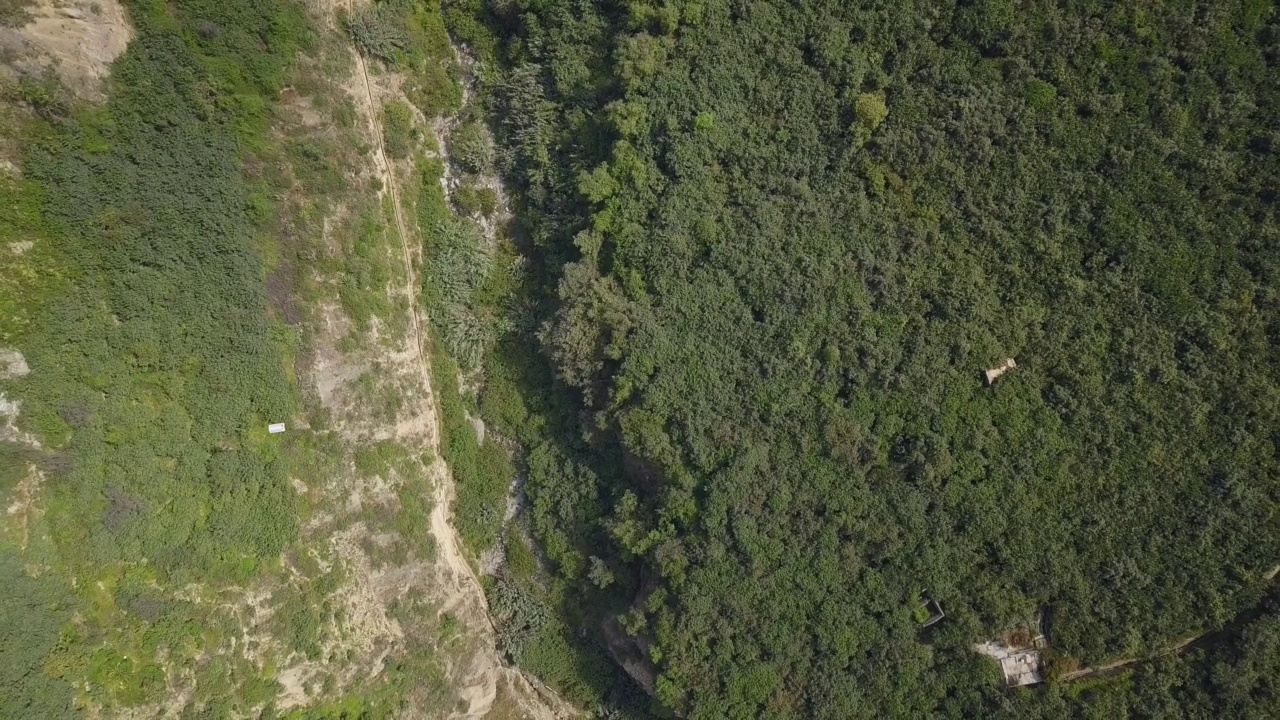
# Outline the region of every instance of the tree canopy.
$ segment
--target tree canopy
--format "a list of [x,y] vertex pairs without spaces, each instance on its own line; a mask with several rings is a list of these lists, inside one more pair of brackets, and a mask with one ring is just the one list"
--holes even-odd
[[[968,648],[1043,609],[1054,653],[1082,664],[1145,653],[1199,630],[1215,629],[1259,601],[1280,551],[1280,469],[1274,428],[1280,427],[1280,226],[1276,222],[1279,19],[1271,2],[867,2],[515,0],[490,11],[505,72],[492,83],[494,117],[535,271],[529,290],[543,323],[507,344],[537,340],[556,376],[552,389],[526,388],[533,415],[517,432],[533,446],[528,486],[535,530],[563,581],[597,610],[574,615],[592,631],[611,613],[652,646],[659,704],[692,717],[969,717],[1005,706],[996,678]],[[944,605],[948,618],[925,632],[911,612],[924,588]],[[982,373],[1010,356],[1018,366],[989,388]]]

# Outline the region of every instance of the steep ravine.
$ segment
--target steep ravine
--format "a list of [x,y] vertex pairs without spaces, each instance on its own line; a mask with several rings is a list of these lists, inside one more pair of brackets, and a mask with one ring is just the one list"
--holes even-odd
[[[470,672],[475,684],[461,692],[470,702],[464,717],[485,717],[493,706],[499,683],[504,680],[513,691],[526,718],[562,718],[579,714],[541,682],[508,663],[496,647],[494,626],[488,610],[487,600],[475,571],[463,553],[461,539],[450,519],[456,492],[454,478],[440,454],[440,415],[432,387],[432,370],[427,336],[428,326],[418,299],[419,276],[415,269],[421,261],[421,245],[413,242],[415,237],[405,220],[405,210],[395,168],[388,157],[379,119],[380,98],[400,95],[399,79],[392,74],[378,76],[371,74],[366,59],[352,47],[351,54],[355,63],[354,87],[348,87],[360,114],[360,126],[370,141],[375,168],[391,206],[398,241],[406,269],[403,293],[408,300],[417,363],[425,390],[422,399],[425,415],[433,420],[428,433],[428,448],[437,459],[430,468],[435,491],[430,528],[438,550],[438,559],[454,580],[444,599],[445,610],[462,615],[477,614],[483,618],[484,658]],[[427,123],[427,130],[435,134],[438,147],[443,147],[444,125]],[[354,7],[351,0],[337,0],[331,4],[333,9]],[[505,194],[499,193],[502,214],[507,214]]]

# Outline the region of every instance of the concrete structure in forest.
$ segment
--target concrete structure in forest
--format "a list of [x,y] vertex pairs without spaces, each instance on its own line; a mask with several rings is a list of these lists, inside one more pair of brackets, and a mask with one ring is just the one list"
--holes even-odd
[[991,641],[973,645],[974,650],[995,659],[999,662],[1004,675],[1006,686],[1015,687],[1030,685],[1044,682],[1042,650],[1048,645],[1041,630],[1041,621],[1038,615],[1028,626],[1016,628],[998,641]]
[[985,371],[986,382],[988,386],[993,386],[998,379],[1008,371],[1017,367],[1016,362],[1014,358],[1006,358],[1002,364],[994,368],[989,369]]
[[946,615],[938,601],[929,596],[927,591],[921,593],[920,598],[921,605],[926,617],[921,626],[927,628],[937,623],[946,617]]

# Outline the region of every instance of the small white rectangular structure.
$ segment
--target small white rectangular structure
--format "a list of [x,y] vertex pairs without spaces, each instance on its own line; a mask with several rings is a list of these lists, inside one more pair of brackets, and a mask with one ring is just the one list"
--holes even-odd
[[282,433],[286,431],[286,423],[273,423],[268,426],[269,433],[273,434]]

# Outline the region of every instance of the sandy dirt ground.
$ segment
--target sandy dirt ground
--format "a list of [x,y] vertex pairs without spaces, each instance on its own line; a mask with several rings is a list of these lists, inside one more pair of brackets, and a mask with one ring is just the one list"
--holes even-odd
[[8,73],[41,73],[52,69],[67,87],[81,97],[93,100],[102,99],[102,82],[107,76],[111,62],[124,51],[134,34],[123,7],[118,0],[35,0],[28,11],[32,21],[20,28],[0,28],[0,57],[6,58],[5,69]]

